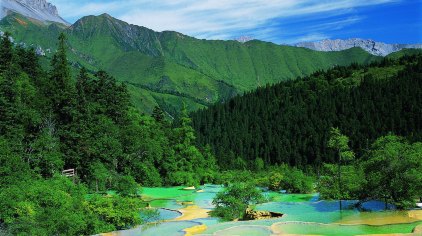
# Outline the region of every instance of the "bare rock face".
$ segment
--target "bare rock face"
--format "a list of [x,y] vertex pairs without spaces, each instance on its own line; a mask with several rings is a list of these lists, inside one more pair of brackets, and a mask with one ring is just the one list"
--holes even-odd
[[56,6],[50,3],[45,0],[0,0],[0,17],[2,18],[13,12],[18,13],[24,16],[38,20],[44,22],[56,22],[64,24],[69,26],[69,23],[59,16]]
[[243,220],[260,220],[265,219],[278,218],[283,216],[283,214],[281,213],[272,212],[268,211],[260,211],[254,210],[250,208],[247,208],[244,215]]
[[352,38],[354,39],[350,39],[344,40],[338,39],[332,40],[328,39],[316,42],[305,42],[294,45],[298,47],[303,47],[318,51],[339,51],[349,49],[355,47],[360,47],[366,51],[374,55],[379,56],[385,56],[391,53],[399,51],[405,48],[413,48],[422,49],[422,44],[388,44],[380,42],[376,42],[370,39],[366,40],[367,39]]
[[235,40],[241,43],[246,43],[246,42],[254,40],[254,38],[250,36],[241,36],[235,39]]

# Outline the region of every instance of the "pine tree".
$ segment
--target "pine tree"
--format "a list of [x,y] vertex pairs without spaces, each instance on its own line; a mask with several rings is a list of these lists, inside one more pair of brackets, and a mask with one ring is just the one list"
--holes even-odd
[[87,103],[89,102],[90,90],[90,86],[89,82],[90,79],[86,69],[84,67],[82,68],[81,68],[80,72],[77,78],[76,85],[76,92],[77,98],[78,110],[80,113],[84,113],[88,112],[87,109]]
[[164,120],[165,116],[163,111],[159,106],[155,106],[153,110],[152,117],[158,122],[162,122]]
[[61,124],[67,124],[71,122],[72,118],[72,106],[74,106],[74,86],[72,83],[69,65],[68,64],[67,55],[66,36],[62,32],[57,40],[59,40],[57,52],[53,56],[51,63],[52,70],[50,72],[50,81],[51,85],[49,93],[51,100],[53,111],[56,115],[58,120]]
[[9,70],[13,62],[14,55],[13,50],[13,44],[10,40],[11,36],[9,32],[5,32],[1,38],[0,47],[0,73],[7,71],[5,70]]

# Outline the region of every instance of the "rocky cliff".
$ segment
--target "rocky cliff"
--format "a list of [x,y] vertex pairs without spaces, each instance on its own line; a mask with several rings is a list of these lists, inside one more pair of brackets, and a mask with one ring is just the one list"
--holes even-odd
[[59,16],[56,6],[50,3],[45,0],[0,0],[0,19],[11,13],[15,12],[25,16],[31,18],[44,22],[56,22],[64,24],[69,25],[64,19]]
[[353,39],[342,40],[340,39],[332,40],[328,39],[316,42],[305,42],[294,45],[298,47],[303,47],[318,51],[340,51],[355,47],[359,47],[372,54],[378,56],[385,56],[391,53],[399,51],[405,48],[422,48],[422,44],[388,44],[380,42],[376,42],[370,39],[366,40],[366,39],[353,38]]

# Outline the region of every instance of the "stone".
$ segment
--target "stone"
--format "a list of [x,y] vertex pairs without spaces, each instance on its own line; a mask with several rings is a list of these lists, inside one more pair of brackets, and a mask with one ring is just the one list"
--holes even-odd
[[0,0],[0,7],[1,5],[0,14],[0,18],[3,18],[12,12],[14,12],[30,18],[38,20],[44,22],[57,22],[65,25],[69,25],[69,23],[59,16],[58,12],[57,7],[50,3],[45,0]]
[[266,211],[264,211],[254,210],[248,207],[245,211],[245,213],[243,219],[244,220],[260,220],[265,219],[278,218],[283,216],[283,214],[281,213]]

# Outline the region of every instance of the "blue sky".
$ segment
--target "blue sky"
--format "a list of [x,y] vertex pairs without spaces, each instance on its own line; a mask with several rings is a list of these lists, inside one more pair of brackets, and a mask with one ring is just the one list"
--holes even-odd
[[422,0],[260,0],[120,0],[49,0],[58,7],[60,15],[72,23],[83,16],[107,13],[117,18],[133,24],[147,27],[157,31],[172,30],[199,38],[212,39],[234,39],[241,36],[249,36],[253,38],[280,44],[290,44],[298,42],[332,39],[363,38],[389,43],[422,43]]

